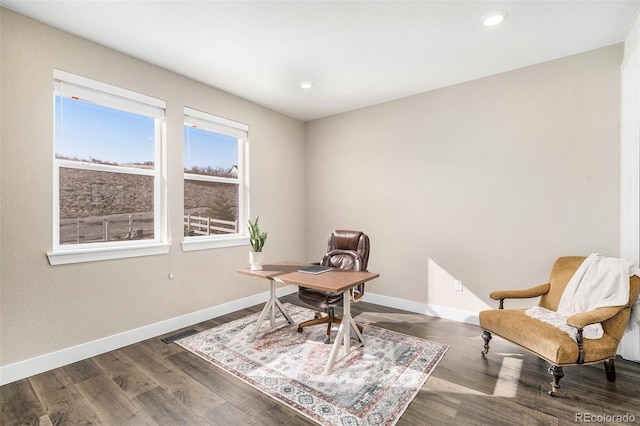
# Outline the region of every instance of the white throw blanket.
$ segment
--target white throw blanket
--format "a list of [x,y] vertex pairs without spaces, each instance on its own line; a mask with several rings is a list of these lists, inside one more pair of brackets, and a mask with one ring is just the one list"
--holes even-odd
[[[638,269],[633,266],[633,261],[629,259],[607,258],[597,252],[587,257],[574,274],[568,283],[562,295],[557,312],[536,306],[526,311],[527,315],[556,326],[575,338],[577,333],[576,328],[566,325],[566,319],[576,313],[585,312],[602,307],[627,305],[629,296],[629,277],[634,274],[638,274]],[[603,333],[602,325],[599,323],[587,325],[582,331],[585,338],[596,339],[602,337]]]
[[[547,323],[552,325],[568,334],[574,341],[577,337],[577,328],[567,325],[566,321],[567,317],[561,317],[554,311],[539,306],[535,306],[525,311],[526,315],[530,317]],[[583,334],[584,336],[584,329]]]

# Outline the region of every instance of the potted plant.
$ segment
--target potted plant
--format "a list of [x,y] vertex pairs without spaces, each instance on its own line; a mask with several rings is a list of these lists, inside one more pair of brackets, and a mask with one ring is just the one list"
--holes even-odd
[[264,257],[262,250],[265,243],[267,239],[267,232],[260,232],[259,223],[259,215],[254,222],[248,221],[248,227],[249,231],[250,241],[252,248],[250,255],[251,270],[262,270],[262,265]]

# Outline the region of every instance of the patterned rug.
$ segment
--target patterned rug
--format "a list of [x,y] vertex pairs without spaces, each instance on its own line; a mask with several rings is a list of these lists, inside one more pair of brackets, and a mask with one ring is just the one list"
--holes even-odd
[[[322,374],[332,346],[323,343],[326,327],[321,325],[308,327],[301,333],[297,333],[297,324],[314,316],[314,311],[290,304],[284,304],[294,321],[295,325],[288,325],[278,312],[277,318],[279,326],[275,329],[257,337],[253,343],[246,342],[260,314],[254,314],[176,341],[181,346],[275,399],[298,411],[310,419],[322,425],[394,425],[447,351],[448,346],[373,326],[364,324],[363,335],[367,344],[337,361],[331,374]],[[264,324],[265,329],[269,322],[267,318]]]

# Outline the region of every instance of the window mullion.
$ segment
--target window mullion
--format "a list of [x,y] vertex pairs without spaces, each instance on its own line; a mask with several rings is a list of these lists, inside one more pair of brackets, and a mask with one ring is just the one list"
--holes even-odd
[[162,206],[167,206],[165,187],[162,177],[166,176],[165,153],[166,145],[164,141],[163,121],[156,118],[154,121],[154,166],[154,229],[156,233],[156,238],[163,242],[168,242],[167,208]]
[[201,181],[212,182],[225,183],[234,184],[238,184],[240,183],[239,179],[235,178],[229,178],[216,176],[196,174],[188,173],[184,173],[184,179],[189,180]]
[[53,244],[54,250],[60,246],[60,164],[58,161],[54,161],[53,174],[54,172],[53,181],[53,207],[54,205],[53,213]]
[[82,162],[74,161],[70,160],[56,159],[55,162],[59,167],[98,171],[116,173],[131,174],[138,175],[155,176],[158,172],[154,169],[147,169],[131,167],[109,165],[105,164]]

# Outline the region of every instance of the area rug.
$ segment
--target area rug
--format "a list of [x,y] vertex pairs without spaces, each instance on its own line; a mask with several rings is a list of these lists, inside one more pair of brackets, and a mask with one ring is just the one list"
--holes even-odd
[[[281,325],[257,337],[253,343],[246,342],[258,318],[257,313],[176,341],[179,345],[322,425],[354,426],[359,425],[394,425],[447,351],[448,346],[366,324],[362,333],[367,345],[354,350],[335,364],[333,371],[327,375],[322,374],[332,346],[323,343],[326,327],[321,325],[305,328],[302,333],[297,333],[297,324],[313,317],[315,311],[289,304],[284,305],[294,321],[294,325],[287,324],[278,312],[277,320]],[[267,318],[262,329],[266,330],[269,323]]]

